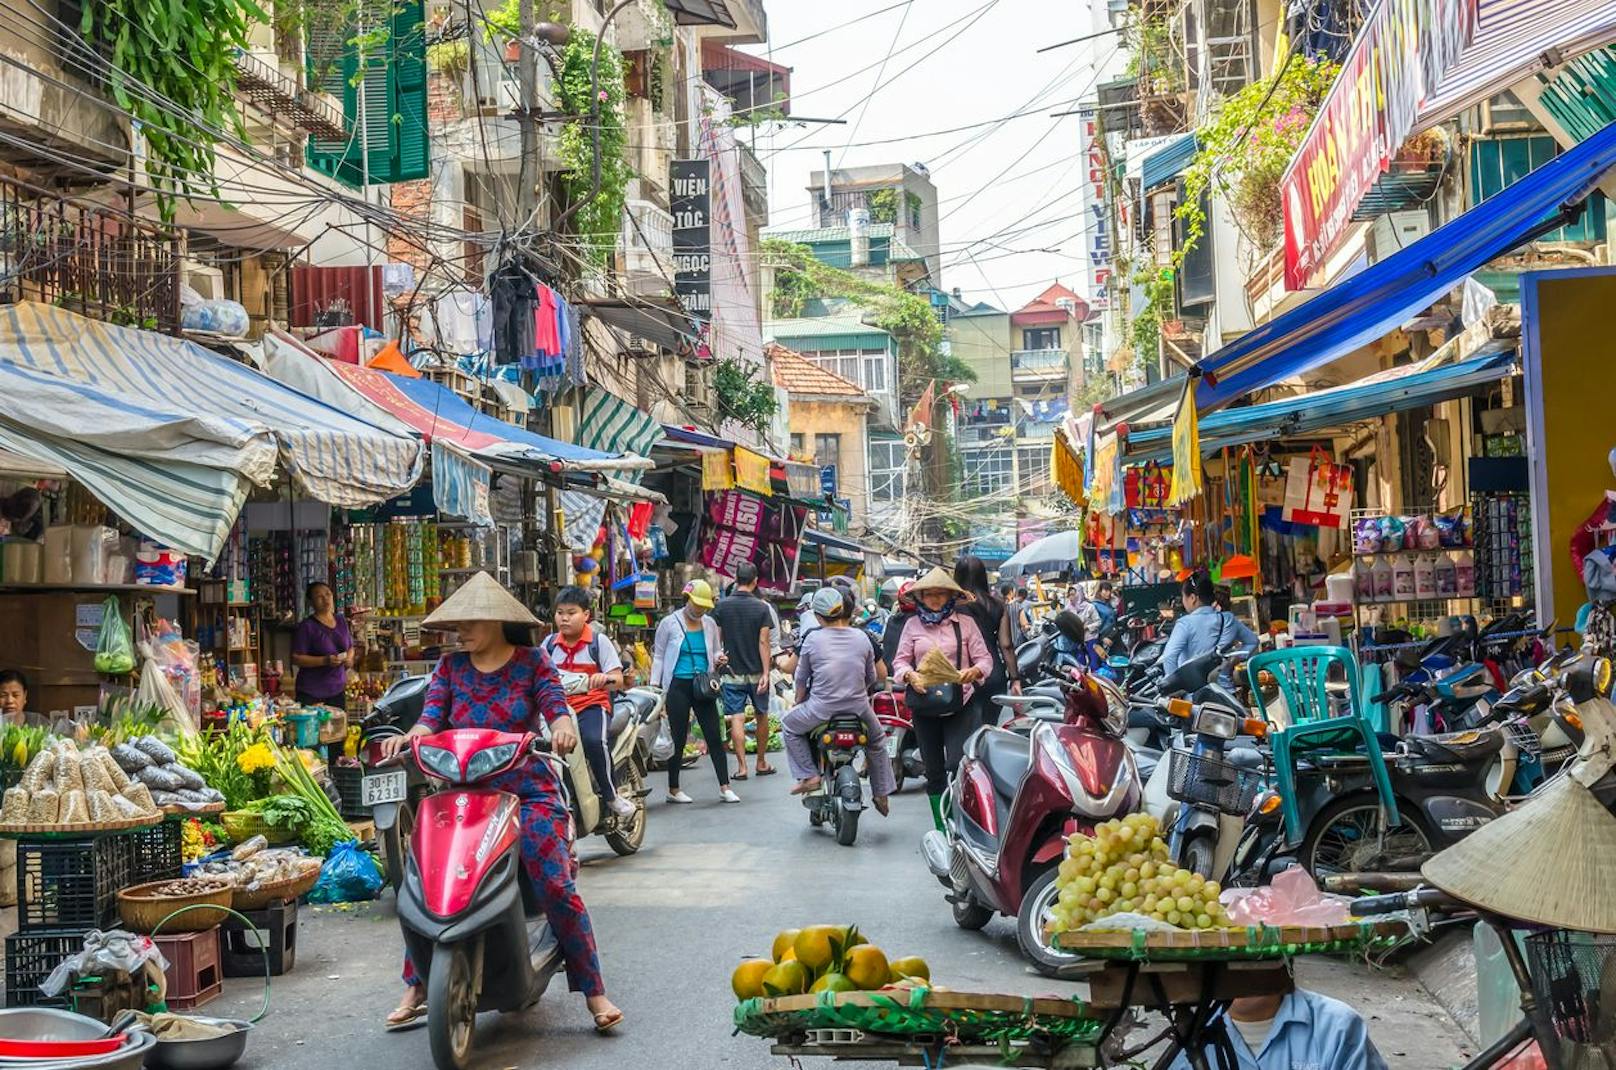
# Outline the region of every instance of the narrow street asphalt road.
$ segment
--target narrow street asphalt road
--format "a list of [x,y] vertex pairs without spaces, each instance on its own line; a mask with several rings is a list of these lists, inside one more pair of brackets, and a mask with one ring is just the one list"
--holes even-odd
[[[581,998],[566,992],[560,977],[538,1007],[522,1016],[483,1015],[478,1022],[479,1065],[490,1069],[551,1067],[583,1070],[654,1065],[668,1070],[786,1068],[761,1039],[731,1035],[729,973],[743,956],[766,954],[776,930],[819,922],[854,923],[889,954],[921,954],[930,961],[935,980],[954,989],[1032,994],[1073,993],[1077,988],[1036,976],[1022,965],[1009,920],[999,918],[980,933],[959,932],[919,854],[918,841],[929,820],[923,796],[913,790],[895,799],[891,818],[868,814],[855,847],[843,848],[808,824],[783,775],[738,785],[743,805],[717,804],[709,768],[688,772],[685,785],[698,802],[688,807],[665,806],[658,774],[646,844],[634,858],[617,859],[599,838],[584,844],[581,886],[593,918],[610,993],[629,1016],[617,1037],[595,1037]],[[254,1033],[243,1067],[253,1070],[385,1066],[393,1070],[428,1070],[432,1067],[425,1032],[385,1035],[379,1023],[397,1001],[400,944],[389,898],[350,910],[303,907],[296,970],[273,981],[270,1014]],[[1335,963],[1306,963],[1304,981],[1353,1003],[1369,1015],[1372,1034],[1393,1067],[1430,1069],[1460,1062],[1461,1034],[1412,979]],[[235,979],[204,1013],[252,1013],[261,997],[262,983]]]

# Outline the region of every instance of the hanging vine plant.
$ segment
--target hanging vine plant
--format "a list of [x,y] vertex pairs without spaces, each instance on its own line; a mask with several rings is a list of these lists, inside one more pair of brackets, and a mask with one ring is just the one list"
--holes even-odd
[[592,117],[591,76],[596,37],[586,30],[575,27],[563,53],[557,99],[562,110],[572,116],[559,133],[559,153],[563,168],[563,192],[568,204],[577,204],[590,194],[594,153],[591,127],[598,127],[600,160],[600,188],[596,196],[579,210],[572,220],[575,234],[580,238],[585,259],[603,267],[613,256],[621,229],[626,190],[634,172],[624,157],[626,138],[624,115],[625,86],[621,53],[609,45],[602,46],[598,80],[598,117]]
[[176,199],[206,192],[218,194],[214,176],[216,129],[233,130],[240,138],[246,135],[235,105],[236,53],[248,47],[250,27],[255,22],[269,22],[270,16],[250,0],[176,0],[170,3],[153,3],[148,0],[97,0],[85,4],[79,32],[110,59],[109,86],[113,96],[138,125],[146,146],[146,170],[157,193],[158,210],[165,222],[173,219]]

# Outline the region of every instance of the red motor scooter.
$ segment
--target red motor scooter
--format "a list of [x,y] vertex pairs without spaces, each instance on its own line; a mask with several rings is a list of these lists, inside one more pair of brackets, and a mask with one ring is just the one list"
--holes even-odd
[[398,915],[407,949],[427,990],[428,1030],[434,1063],[441,1070],[466,1070],[470,1063],[476,1015],[482,1011],[520,1011],[536,1003],[563,962],[559,946],[542,912],[519,853],[521,804],[514,794],[478,786],[528,761],[553,760],[534,735],[459,728],[413,739],[413,761],[438,787],[418,804],[398,902]]
[[[928,832],[922,842],[928,866],[947,891],[957,925],[978,930],[997,913],[1017,918],[1017,941],[1027,958],[1046,976],[1062,976],[1079,959],[1049,944],[1044,927],[1058,894],[1054,879],[1071,833],[1091,833],[1097,824],[1138,810],[1144,795],[1133,757],[1125,742],[1127,710],[1125,698],[1113,683],[1091,673],[1060,681],[1065,698],[1064,717],[1059,723],[1038,719],[1018,730],[984,727],[969,738],[961,764],[950,784],[945,830]],[[1081,634],[1081,622],[1065,611],[1056,619],[1060,632]]]
[[906,779],[918,779],[924,776],[924,764],[920,754],[912,716],[904,700],[902,690],[887,690],[877,691],[872,697],[873,709],[886,734],[886,751],[892,766],[896,791],[901,791]]

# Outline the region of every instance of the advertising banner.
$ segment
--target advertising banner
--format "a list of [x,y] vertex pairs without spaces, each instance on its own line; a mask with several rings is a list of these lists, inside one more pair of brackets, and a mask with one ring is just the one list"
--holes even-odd
[[758,567],[760,590],[788,593],[794,585],[802,535],[807,515],[806,507],[772,503],[747,492],[731,490],[707,495],[700,539],[702,564],[725,577],[733,577],[740,563],[751,562]]
[[1422,105],[1473,38],[1477,16],[1477,0],[1382,0],[1349,52],[1336,81],[1281,180],[1285,236],[1285,288],[1301,290],[1339,244],[1360,202],[1391,162],[1417,118]]
[[710,161],[702,160],[675,160],[670,163],[670,211],[673,221],[674,292],[686,311],[693,318],[705,324],[712,316],[711,197]]

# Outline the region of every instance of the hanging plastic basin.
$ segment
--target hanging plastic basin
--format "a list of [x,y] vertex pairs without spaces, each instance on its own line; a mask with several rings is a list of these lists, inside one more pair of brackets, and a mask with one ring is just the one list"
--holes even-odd
[[293,732],[293,745],[299,748],[313,748],[319,746],[319,715],[312,713],[290,713],[285,715],[286,726]]

